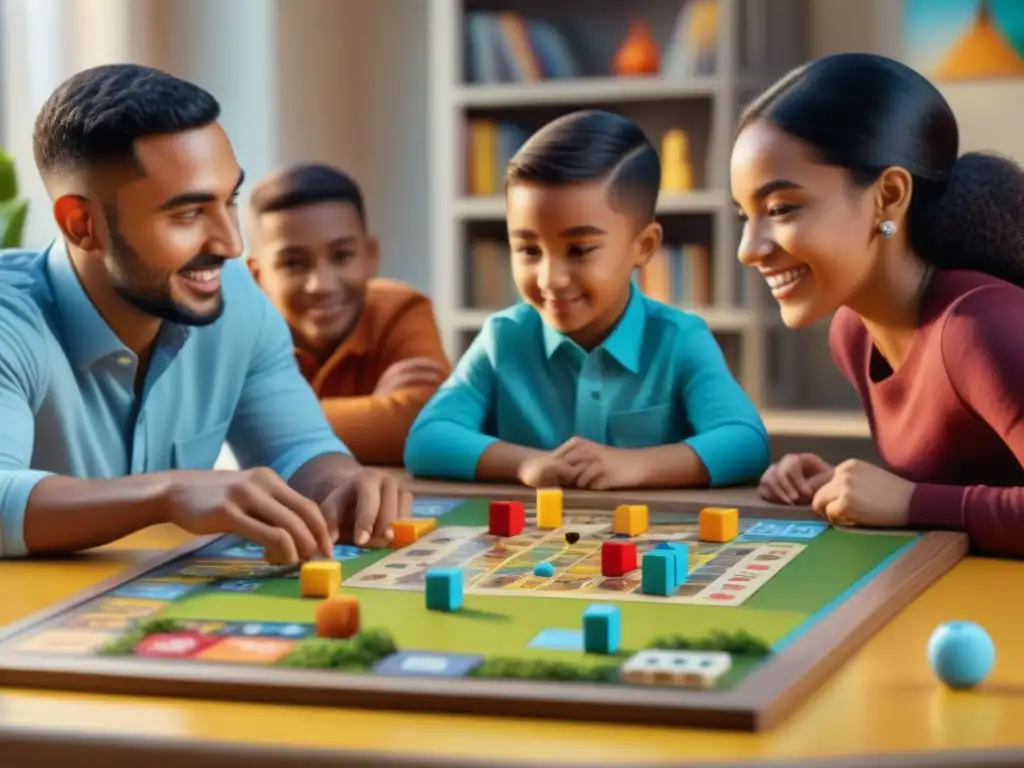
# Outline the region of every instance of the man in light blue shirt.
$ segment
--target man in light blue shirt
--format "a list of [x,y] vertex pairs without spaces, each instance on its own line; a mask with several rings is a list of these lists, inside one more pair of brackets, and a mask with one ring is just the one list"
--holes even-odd
[[[100,545],[152,524],[170,521],[194,533],[235,532],[265,546],[268,558],[283,563],[332,554],[334,542],[344,535],[363,545],[387,541],[394,518],[409,513],[410,498],[391,477],[360,467],[334,434],[296,365],[289,331],[241,262],[236,199],[242,176],[227,137],[217,123],[220,107],[207,92],[156,70],[130,65],[113,65],[80,72],[56,90],[41,111],[35,129],[36,162],[54,202],[54,217],[63,237],[41,253],[7,250],[0,258],[0,554],[7,556],[78,550]],[[245,469],[237,472],[211,471],[226,440]]]
[[756,481],[769,464],[768,435],[759,414],[729,370],[717,342],[701,318],[646,298],[633,284],[630,275],[661,247],[661,227],[653,220],[661,173],[656,153],[639,128],[620,116],[591,110],[562,117],[533,136],[512,161],[508,172],[507,202],[513,276],[525,302],[491,316],[446,383],[420,413],[407,438],[405,462],[412,474],[454,480],[520,481],[529,485],[599,489],[662,486],[722,486]]

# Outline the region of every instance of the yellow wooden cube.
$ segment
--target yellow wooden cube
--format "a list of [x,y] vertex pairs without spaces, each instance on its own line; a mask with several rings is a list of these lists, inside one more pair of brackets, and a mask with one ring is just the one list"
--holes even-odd
[[300,573],[300,592],[304,597],[325,598],[332,597],[341,585],[342,575],[342,566],[340,561],[332,560],[315,560],[303,563]]
[[647,505],[619,505],[615,511],[613,523],[613,531],[618,534],[635,536],[646,531],[649,525],[649,514]]
[[392,549],[396,549],[410,545],[437,528],[437,518],[430,517],[428,518],[414,518],[395,521],[392,525],[393,538],[390,545]]
[[541,529],[557,529],[562,525],[563,511],[563,491],[559,489],[538,489],[537,494],[537,526]]
[[699,536],[701,540],[710,542],[723,543],[729,542],[738,537],[739,510],[735,508],[706,508],[701,510],[699,517]]

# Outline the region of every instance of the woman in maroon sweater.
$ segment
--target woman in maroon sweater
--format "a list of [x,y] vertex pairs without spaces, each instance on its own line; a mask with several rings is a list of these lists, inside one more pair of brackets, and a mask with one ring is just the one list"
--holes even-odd
[[926,79],[900,63],[872,54],[841,54],[817,60],[793,72],[761,96],[744,114],[733,150],[730,181],[744,226],[739,259],[764,274],[788,327],[805,327],[834,313],[829,338],[834,360],[858,392],[886,470],[857,460],[833,467],[814,455],[787,455],[762,477],[761,493],[772,502],[812,505],[818,513],[839,524],[962,530],[968,533],[975,551],[997,555],[1024,556],[1024,261],[1024,172],[1010,161],[981,153],[959,155],[957,123],[946,101]]

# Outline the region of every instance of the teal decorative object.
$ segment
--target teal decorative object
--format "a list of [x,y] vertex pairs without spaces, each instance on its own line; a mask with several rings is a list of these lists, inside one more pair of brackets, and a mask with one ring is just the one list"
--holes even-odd
[[0,249],[20,247],[28,212],[28,199],[19,197],[16,171],[13,158],[0,148]]

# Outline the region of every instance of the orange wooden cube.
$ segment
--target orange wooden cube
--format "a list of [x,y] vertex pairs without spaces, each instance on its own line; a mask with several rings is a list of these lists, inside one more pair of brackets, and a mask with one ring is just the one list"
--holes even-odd
[[323,638],[347,639],[358,633],[360,629],[360,606],[357,598],[351,595],[339,595],[320,601],[315,610],[315,618],[316,636]]
[[738,537],[739,510],[735,508],[706,508],[701,510],[699,517],[699,538],[704,541],[720,543],[727,543]]
[[410,545],[437,528],[437,522],[435,518],[415,518],[399,520],[392,524],[393,537],[390,546],[395,549]]
[[615,511],[613,521],[613,529],[614,533],[631,536],[639,535],[648,529],[649,523],[648,507],[644,505],[619,505]]

